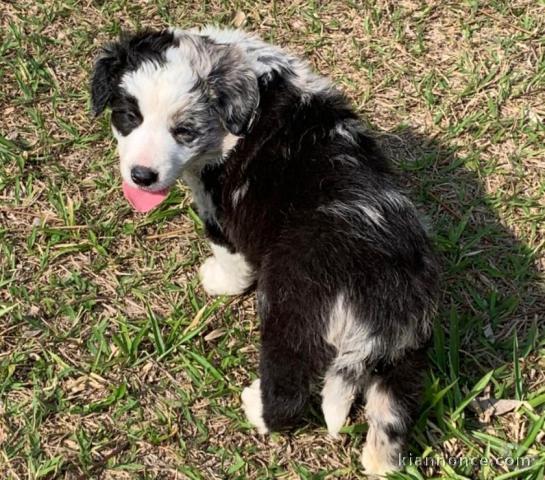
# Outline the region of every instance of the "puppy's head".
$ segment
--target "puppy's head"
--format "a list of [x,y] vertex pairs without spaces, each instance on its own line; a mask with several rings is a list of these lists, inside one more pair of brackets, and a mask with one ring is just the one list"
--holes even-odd
[[148,31],[122,36],[119,41],[106,45],[97,59],[91,81],[91,98],[93,113],[98,115],[110,107],[113,133],[117,140],[125,191],[136,195],[157,192],[164,193],[180,175],[183,169],[201,162],[215,161],[225,154],[226,144],[233,144],[233,136],[243,136],[258,104],[258,89],[256,76],[246,62],[243,53],[234,46],[216,43],[204,36],[176,30]]

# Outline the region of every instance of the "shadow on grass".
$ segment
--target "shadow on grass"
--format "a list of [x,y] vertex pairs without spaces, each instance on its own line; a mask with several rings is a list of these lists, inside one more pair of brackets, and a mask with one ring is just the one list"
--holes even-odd
[[[424,411],[415,432],[414,452],[419,455],[425,446],[441,444],[448,439],[456,439],[466,452],[475,447],[474,456],[486,449],[486,442],[479,442],[479,435],[471,432],[485,432],[487,425],[479,421],[468,400],[472,397],[482,395],[486,386],[491,398],[527,399],[525,377],[535,361],[532,357],[542,335],[538,328],[539,317],[544,313],[545,291],[539,279],[535,252],[513,234],[498,217],[496,199],[487,193],[479,176],[479,168],[471,169],[474,164],[457,155],[456,150],[407,128],[401,128],[392,132],[377,132],[377,139],[386,153],[398,168],[402,182],[419,208],[428,218],[442,263],[443,292],[430,355],[430,377]],[[481,379],[494,370],[492,383]],[[459,409],[467,402],[464,413]],[[470,474],[465,468],[459,473]]]

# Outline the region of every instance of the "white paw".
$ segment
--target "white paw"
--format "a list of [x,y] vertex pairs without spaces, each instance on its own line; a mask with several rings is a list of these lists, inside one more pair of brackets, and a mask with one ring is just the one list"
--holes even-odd
[[238,279],[234,278],[226,272],[216,258],[213,256],[205,260],[199,270],[199,276],[203,287],[207,294],[212,296],[223,295],[235,295],[243,293],[245,289]]
[[361,462],[366,474],[370,475],[371,477],[378,476],[385,476],[389,473],[391,473],[400,469],[398,464],[391,462],[390,457],[388,454],[388,446],[387,444],[383,446],[383,450],[377,450],[374,445],[367,443],[364,446],[361,456]]
[[263,419],[263,408],[260,385],[260,380],[256,379],[249,387],[244,388],[241,397],[244,411],[248,420],[256,429],[261,434],[268,434],[268,429]]
[[349,406],[346,408],[342,405],[334,405],[323,403],[322,408],[328,431],[329,436],[335,439],[340,439],[341,437],[339,432],[344,425],[348,414]]

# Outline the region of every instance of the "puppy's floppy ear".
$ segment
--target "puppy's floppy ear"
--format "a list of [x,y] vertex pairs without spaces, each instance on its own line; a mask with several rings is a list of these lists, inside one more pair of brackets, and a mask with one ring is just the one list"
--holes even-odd
[[244,135],[250,126],[259,102],[259,92],[257,79],[255,74],[247,64],[242,53],[236,47],[229,45],[221,45],[213,44],[211,54],[212,68],[208,76],[208,82],[213,99],[214,105],[226,129],[234,135]]
[[135,33],[123,32],[120,37],[119,41],[108,44],[103,48],[95,64],[91,82],[91,97],[92,109],[95,116],[101,114],[106,107],[110,106],[116,89],[124,72],[128,69],[134,69],[143,61],[161,62],[164,58],[164,51],[177,43],[174,33],[170,30],[154,30],[146,29]]
[[111,103],[115,87],[118,83],[127,61],[127,52],[122,42],[114,42],[104,46],[95,63],[91,81],[91,100],[92,112],[94,116],[100,115]]

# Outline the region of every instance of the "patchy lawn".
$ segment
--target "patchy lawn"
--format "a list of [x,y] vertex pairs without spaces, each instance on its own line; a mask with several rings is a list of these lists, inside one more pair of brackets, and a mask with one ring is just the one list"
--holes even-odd
[[[123,29],[172,25],[187,27],[212,23],[242,26],[309,58],[317,70],[332,77],[374,129],[400,170],[400,179],[430,221],[444,265],[443,299],[436,325],[424,405],[409,450],[427,466],[411,467],[395,478],[543,479],[545,466],[545,337],[545,5],[543,1],[435,2],[400,1],[210,2],[166,1],[14,0],[1,4],[0,25],[0,477],[4,479],[70,478],[307,479],[364,479],[358,460],[367,426],[360,408],[355,411],[340,443],[328,440],[319,408],[309,408],[304,428],[268,438],[256,436],[240,411],[240,390],[257,375],[258,329],[253,297],[210,299],[197,284],[196,269],[209,252],[187,190],[181,185],[159,209],[145,216],[134,213],[122,197],[114,143],[105,117],[94,121],[89,116],[88,75],[99,46]],[[439,462],[438,458],[478,459],[475,467],[468,462]]]

